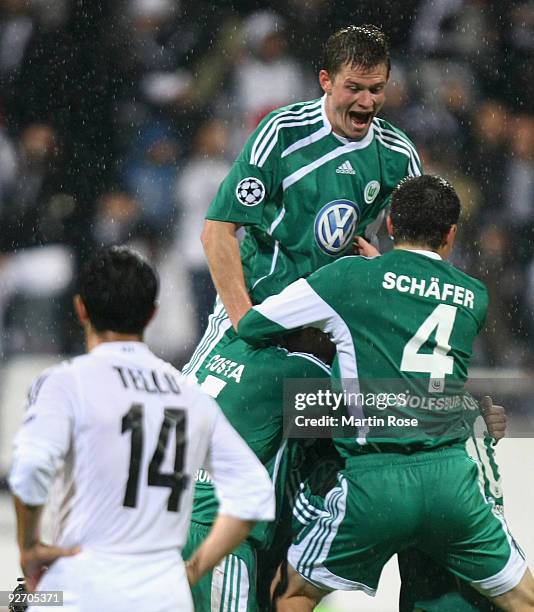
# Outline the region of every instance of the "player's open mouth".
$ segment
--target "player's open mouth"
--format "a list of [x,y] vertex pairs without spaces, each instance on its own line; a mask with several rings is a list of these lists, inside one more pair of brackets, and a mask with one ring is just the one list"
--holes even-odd
[[349,116],[351,123],[354,128],[359,130],[365,128],[370,122],[372,118],[373,114],[372,112],[362,112],[350,111]]

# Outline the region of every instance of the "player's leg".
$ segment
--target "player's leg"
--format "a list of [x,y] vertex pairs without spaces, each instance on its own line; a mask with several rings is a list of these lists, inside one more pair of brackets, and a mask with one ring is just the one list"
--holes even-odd
[[[288,552],[288,588],[280,584],[284,582],[281,573],[272,588],[278,599],[278,609],[308,609],[326,593],[335,590],[362,590],[372,597],[375,593],[383,567],[395,552],[406,547],[410,541],[420,513],[422,492],[404,464],[396,465],[397,457],[376,454],[366,455],[349,460],[347,467],[338,474],[337,483],[320,501],[317,495],[309,495],[309,487],[302,489],[295,505],[295,513],[302,526]],[[407,491],[412,491],[414,503],[407,496]]]
[[[248,542],[244,542],[218,564],[215,568],[200,579],[191,589],[195,612],[256,612],[258,608],[256,604],[256,564],[255,553],[252,547]],[[186,561],[209,533],[210,527],[191,522],[187,543],[183,550],[183,556]]]
[[399,612],[412,612],[416,610],[424,612],[480,612],[497,612],[499,608],[467,583],[448,571],[428,555],[414,547],[398,553],[398,562],[401,581]]
[[337,484],[337,473],[345,465],[330,439],[308,440],[289,439],[288,444],[289,463],[285,483],[285,494],[280,505],[276,528],[269,550],[257,550],[258,572],[258,601],[260,610],[270,610],[271,588],[281,564],[286,568],[285,577],[287,579],[287,552],[292,541],[313,516],[309,510],[310,506],[322,508],[323,499],[329,490]]
[[323,590],[307,581],[298,573],[294,569],[290,564],[286,564],[279,569],[273,582],[273,586],[271,596],[273,604],[272,608],[278,612],[311,612],[318,604],[324,596],[328,594],[331,590]]
[[268,612],[271,607],[270,589],[278,568],[287,557],[287,552],[292,540],[292,520],[293,498],[300,482],[300,474],[299,469],[303,459],[303,445],[300,440],[288,439],[282,459],[279,463],[274,482],[276,495],[276,520],[268,526],[261,541],[258,545],[256,552],[257,556],[257,572],[258,576],[257,593],[259,611]]
[[287,536],[291,532],[290,525],[290,520],[283,520],[280,524],[277,518],[277,528],[269,548],[256,551],[257,557],[257,598],[258,610],[261,612],[269,612],[271,609],[271,586],[276,575],[278,567],[284,562],[287,557],[287,552],[291,543],[291,538]]
[[[452,574],[423,552],[412,548],[399,554],[398,559],[401,582],[399,612],[412,612],[414,607],[427,612],[448,612],[453,609],[457,612],[495,612],[499,609],[492,602],[470,586],[467,582]],[[466,444],[468,455],[477,462],[479,474],[479,482],[487,498],[495,503],[496,508],[502,512],[503,501],[501,477],[495,454],[495,441],[485,431],[487,427],[481,415],[476,416],[479,411],[467,412],[468,419],[473,419],[473,432]]]
[[534,611],[534,579],[529,569],[527,569],[518,585],[511,590],[504,594],[493,598],[494,603],[503,610],[514,612],[530,612]]
[[[524,556],[509,532],[502,513],[497,511],[494,504],[487,499],[479,486],[477,464],[458,448],[455,456],[449,453],[441,462],[435,463],[427,470],[426,477],[428,484],[426,516],[417,546],[459,578],[469,583],[482,594],[494,601],[519,586],[527,568]],[[523,596],[530,583],[526,582],[510,597]]]

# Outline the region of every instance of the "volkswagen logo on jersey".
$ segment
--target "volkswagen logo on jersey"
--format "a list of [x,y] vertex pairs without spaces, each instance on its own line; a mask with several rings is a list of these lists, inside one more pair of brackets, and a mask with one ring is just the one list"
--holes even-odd
[[351,201],[347,200],[335,200],[325,205],[316,216],[314,228],[316,242],[320,249],[329,256],[336,256],[348,246],[354,236],[360,215],[360,211],[358,205]]

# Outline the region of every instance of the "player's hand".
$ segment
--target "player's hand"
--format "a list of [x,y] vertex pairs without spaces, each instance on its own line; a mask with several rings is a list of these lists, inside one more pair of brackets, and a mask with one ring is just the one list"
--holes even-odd
[[80,547],[65,548],[54,546],[49,546],[39,542],[32,547],[26,548],[21,551],[20,562],[26,581],[26,586],[29,592],[35,591],[37,585],[43,574],[53,562],[60,558],[65,557],[74,556],[80,552]]
[[484,396],[480,403],[482,415],[488,428],[488,433],[497,441],[503,438],[506,434],[507,419],[505,410],[503,406],[493,405],[491,396]]
[[353,243],[354,250],[354,254],[367,257],[374,257],[380,255],[380,252],[376,248],[363,238],[357,235]]

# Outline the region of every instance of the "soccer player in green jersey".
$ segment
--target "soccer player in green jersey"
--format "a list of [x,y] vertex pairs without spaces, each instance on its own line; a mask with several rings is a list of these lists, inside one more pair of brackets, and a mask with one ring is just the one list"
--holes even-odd
[[[256,612],[258,607],[256,586],[258,582],[256,552],[285,544],[281,555],[285,555],[290,536],[288,526],[285,542],[273,542],[275,530],[285,517],[289,526],[291,511],[286,494],[288,470],[292,469],[297,448],[295,443],[282,436],[283,377],[303,379],[318,379],[330,376],[330,368],[313,355],[290,351],[278,347],[254,348],[239,338],[235,338],[198,371],[198,379],[202,389],[215,398],[225,415],[267,469],[275,487],[276,499],[276,521],[258,523],[247,540],[229,555],[213,570],[192,587],[194,607],[197,612],[216,610],[220,612],[239,610],[246,612]],[[186,560],[206,538],[217,515],[218,504],[210,474],[202,469],[197,473],[191,522],[187,542],[183,552]],[[268,581],[265,596],[268,605]]]
[[[444,261],[451,252],[461,205],[452,187],[441,178],[426,176],[404,180],[393,194],[388,229],[395,240],[395,250],[376,258],[346,257],[296,282],[247,313],[239,322],[238,335],[252,344],[261,344],[298,327],[314,326],[330,334],[338,350],[332,369],[348,391],[375,390],[377,379],[397,379],[406,392],[389,401],[385,412],[376,404],[349,401],[347,418],[356,429],[355,436],[335,438],[336,447],[347,461],[336,486],[322,498],[311,496],[306,510],[314,516],[300,532],[289,550],[289,587],[277,606],[279,610],[310,610],[327,593],[334,589],[376,591],[382,567],[393,554],[414,546],[460,578],[467,581],[504,610],[534,610],[534,580],[503,519],[478,486],[478,465],[467,455],[465,443],[471,431],[465,420],[463,401],[458,402],[458,390],[465,383],[474,340],[485,321],[488,297],[484,285]],[[429,391],[421,395],[422,385]]]
[[[325,45],[323,67],[318,77],[325,96],[321,98],[279,109],[268,115],[250,137],[208,211],[203,240],[213,279],[220,296],[205,334],[188,364],[184,368],[184,373],[199,380],[207,365],[222,354],[234,335],[232,324],[251,305],[280,290],[288,284],[351,251],[354,235],[372,236],[380,224],[392,190],[403,176],[420,174],[420,163],[413,144],[401,131],[376,117],[385,100],[385,88],[389,77],[390,61],[386,39],[381,31],[371,26],[344,28],[332,36]],[[244,225],[246,235],[240,251],[235,232]]]
[[[413,144],[404,133],[377,116],[385,100],[385,91],[390,71],[389,51],[384,34],[374,26],[351,26],[335,33],[326,42],[319,81],[324,93],[322,98],[281,108],[267,115],[247,141],[209,209],[202,238],[212,277],[220,298],[203,337],[183,373],[194,376],[203,364],[217,354],[232,335],[232,326],[252,305],[281,290],[290,283],[351,252],[354,236],[366,234],[369,238],[377,230],[393,189],[403,177],[421,174],[419,158]],[[240,248],[235,234],[242,225],[246,232]]]

